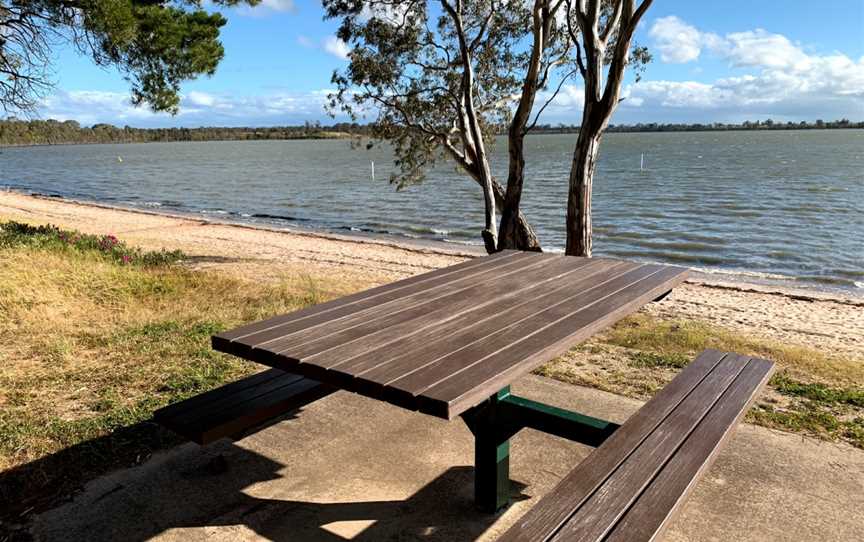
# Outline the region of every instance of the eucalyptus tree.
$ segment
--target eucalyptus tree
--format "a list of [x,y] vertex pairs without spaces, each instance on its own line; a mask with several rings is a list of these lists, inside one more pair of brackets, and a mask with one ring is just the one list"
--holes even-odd
[[[540,33],[544,46],[554,42],[544,30],[552,16],[550,0],[523,1],[419,0],[324,0],[327,17],[342,20],[337,34],[351,49],[349,67],[333,76],[337,90],[331,97],[331,109],[340,109],[353,117],[373,114],[372,133],[375,138],[389,141],[394,149],[398,171],[389,179],[400,188],[424,180],[428,169],[444,158],[454,161],[482,190],[485,215],[482,237],[489,253],[502,248],[540,249],[536,235],[518,205],[507,207],[505,200],[513,198],[492,175],[488,151],[495,134],[510,123],[512,132],[518,133],[519,143],[510,146],[511,162],[509,177],[521,177],[524,166],[521,143],[537,91],[548,77],[549,63],[524,43],[527,29],[540,22]],[[497,209],[505,209],[503,228],[506,234],[497,239]],[[512,110],[514,101],[519,103],[515,117]],[[527,77],[529,63],[536,69]]]
[[[225,52],[218,37],[226,20],[220,13],[210,13],[203,8],[204,0],[0,0],[0,108],[8,113],[31,112],[52,87],[52,60],[57,47],[70,44],[98,65],[116,67],[131,84],[132,103],[149,105],[154,110],[176,112],[178,108],[180,83],[203,74],[212,75]],[[211,0],[212,5],[227,6],[240,4],[257,5],[261,0]]]
[[634,0],[566,0],[568,32],[575,47],[574,60],[584,82],[584,102],[581,122],[570,168],[566,226],[566,255],[592,256],[592,226],[591,203],[594,176],[602,137],[611,117],[621,100],[621,90],[625,71],[630,64],[641,70],[651,57],[644,47],[631,47],[634,32],[653,0],[642,0],[637,6]]
[[[393,143],[399,171],[390,178],[399,188],[424,180],[427,170],[444,157],[454,160],[483,190],[485,214],[484,242],[488,252],[509,248],[540,250],[539,241],[520,208],[525,175],[524,139],[569,78],[580,75],[585,82],[582,121],[571,164],[567,208],[567,254],[591,256],[591,192],[601,138],[619,102],[625,68],[634,66],[638,75],[651,57],[645,48],[633,45],[633,33],[652,0],[643,0],[638,7],[630,0],[324,0],[327,17],[341,20],[338,36],[351,48],[349,67],[333,76],[337,90],[331,97],[331,110],[340,109],[355,118],[371,113],[373,137]],[[506,129],[509,161],[506,191],[492,175],[487,150],[495,134]],[[496,211],[501,210],[500,232],[495,230]]]

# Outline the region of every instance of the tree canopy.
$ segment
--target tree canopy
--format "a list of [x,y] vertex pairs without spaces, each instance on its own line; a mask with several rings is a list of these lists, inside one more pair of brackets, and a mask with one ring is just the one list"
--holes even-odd
[[[32,111],[38,102],[53,87],[52,56],[58,46],[70,44],[98,65],[117,68],[130,84],[132,102],[137,105],[145,104],[154,110],[176,112],[178,108],[180,83],[201,75],[212,75],[225,52],[218,36],[227,19],[218,13],[210,13],[203,8],[203,0],[0,0],[0,108],[9,113]],[[240,4],[257,5],[261,0],[211,0],[215,6],[230,6]]]

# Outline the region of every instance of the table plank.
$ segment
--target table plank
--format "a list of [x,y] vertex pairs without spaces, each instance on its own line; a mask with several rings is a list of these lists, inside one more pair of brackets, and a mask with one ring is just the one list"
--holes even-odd
[[[679,270],[662,266],[646,266],[656,272],[617,290],[609,282],[606,288],[598,290],[598,298],[602,293],[606,295],[564,315],[555,310],[545,313],[547,318],[559,316],[541,330],[530,335],[484,359],[482,363],[474,362],[454,373],[445,380],[423,391],[419,410],[432,414],[452,419],[505,386],[504,382],[512,381],[529,372],[541,364],[565,352],[575,344],[588,338],[598,331],[614,323],[672,288],[684,279]],[[592,298],[586,295],[579,298],[583,300]]]
[[496,269],[494,273],[476,275],[454,282],[447,286],[424,291],[407,298],[384,304],[370,310],[292,334],[258,348],[304,360],[308,357],[328,352],[333,347],[353,345],[355,340],[376,332],[387,335],[394,333],[391,326],[423,317],[439,322],[471,307],[525,288],[532,284],[558,275],[570,267],[570,263],[562,256],[549,255],[543,258],[532,259],[528,262],[516,261],[510,265]]
[[310,322],[310,318],[326,314],[329,319],[370,307],[420,291],[440,285],[462,277],[491,270],[499,266],[508,264],[514,258],[526,258],[526,253],[515,251],[504,251],[491,256],[468,261],[370,289],[286,314],[277,316],[214,335],[214,347],[223,351],[234,346],[243,347],[247,345],[238,341],[243,340],[251,344],[259,344],[266,341],[268,337],[279,337],[283,335],[282,331],[288,324],[300,322]]
[[213,338],[214,348],[313,379],[444,418],[452,418],[530,370],[672,288],[685,278],[686,269],[603,258],[589,259],[550,254],[507,252],[429,273],[219,334]]
[[341,306],[321,314],[315,314],[301,319],[283,323],[278,326],[236,341],[253,349],[265,349],[274,353],[292,346],[297,335],[313,338],[318,335],[350,326],[356,322],[373,317],[378,313],[394,311],[420,303],[432,296],[442,295],[464,288],[495,276],[506,275],[528,266],[538,265],[542,262],[527,257],[523,254],[516,254],[511,257],[494,260],[494,265],[472,268],[459,273],[414,284],[406,288],[386,292],[371,298],[365,298],[346,306]]
[[[580,262],[577,266],[560,256],[556,259],[543,264],[543,268],[533,274],[515,278],[511,281],[493,281],[489,288],[477,287],[465,292],[458,292],[402,313],[393,326],[379,327],[357,339],[348,341],[340,340],[332,348],[303,357],[303,363],[316,363],[328,368],[340,367],[342,371],[349,370],[348,362],[372,350],[387,348],[394,343],[414,335],[420,335],[428,340],[433,329],[455,329],[457,321],[474,320],[483,312],[498,313],[502,308],[525,298],[529,290],[535,293],[545,286],[551,288],[565,283],[566,277],[580,273],[584,269],[603,265],[599,262]],[[350,366],[350,374],[357,374],[357,364]],[[374,326],[375,321],[368,324]]]
[[478,310],[468,311],[448,323],[402,337],[397,341],[370,351],[331,368],[335,372],[346,379],[356,379],[350,386],[380,388],[409,373],[422,368],[441,357],[436,344],[443,340],[453,345],[469,345],[488,336],[490,326],[502,329],[531,316],[546,308],[558,300],[565,299],[575,291],[581,291],[583,286],[595,280],[601,272],[611,280],[633,268],[633,264],[597,259],[591,265],[573,269],[567,276],[543,283],[532,289],[529,296],[523,295],[506,297]]
[[[622,287],[633,283],[651,270],[637,264],[631,264],[625,271],[607,275],[601,280],[596,277],[582,288],[572,290],[565,295],[555,293],[540,297],[518,310],[512,311],[515,318],[506,315],[483,322],[477,326],[456,334],[454,338],[446,337],[428,344],[413,358],[404,356],[399,366],[395,366],[386,383],[386,393],[391,401],[404,406],[413,405],[418,408],[417,397],[433,385],[446,379],[476,362],[482,362],[493,354],[539,330],[555,317],[572,313],[603,296],[603,288],[610,286]],[[394,374],[399,371],[403,374]]]

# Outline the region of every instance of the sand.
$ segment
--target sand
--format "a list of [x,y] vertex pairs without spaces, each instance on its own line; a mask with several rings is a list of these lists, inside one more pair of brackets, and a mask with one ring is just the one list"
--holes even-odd
[[[96,234],[114,234],[128,243],[150,249],[180,249],[190,255],[194,266],[202,269],[215,268],[258,280],[268,280],[289,274],[297,274],[338,279],[353,288],[372,286],[455,263],[480,254],[475,247],[452,246],[441,243],[411,243],[404,241],[306,231],[253,227],[191,217],[169,215],[54,198],[37,197],[9,191],[0,193],[0,219],[52,224]],[[857,358],[864,357],[864,299],[814,291],[785,289],[742,283],[720,282],[694,278],[675,290],[668,298],[644,309],[651,313],[672,317],[693,318],[743,333]]]

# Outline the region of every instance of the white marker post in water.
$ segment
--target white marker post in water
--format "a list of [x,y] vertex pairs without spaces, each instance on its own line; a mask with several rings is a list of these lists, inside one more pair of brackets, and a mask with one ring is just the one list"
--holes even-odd
[[374,183],[375,179],[375,168],[374,161],[370,160],[371,170],[371,179]]
[[644,153],[641,154],[640,163],[640,172],[643,171],[644,171]]

